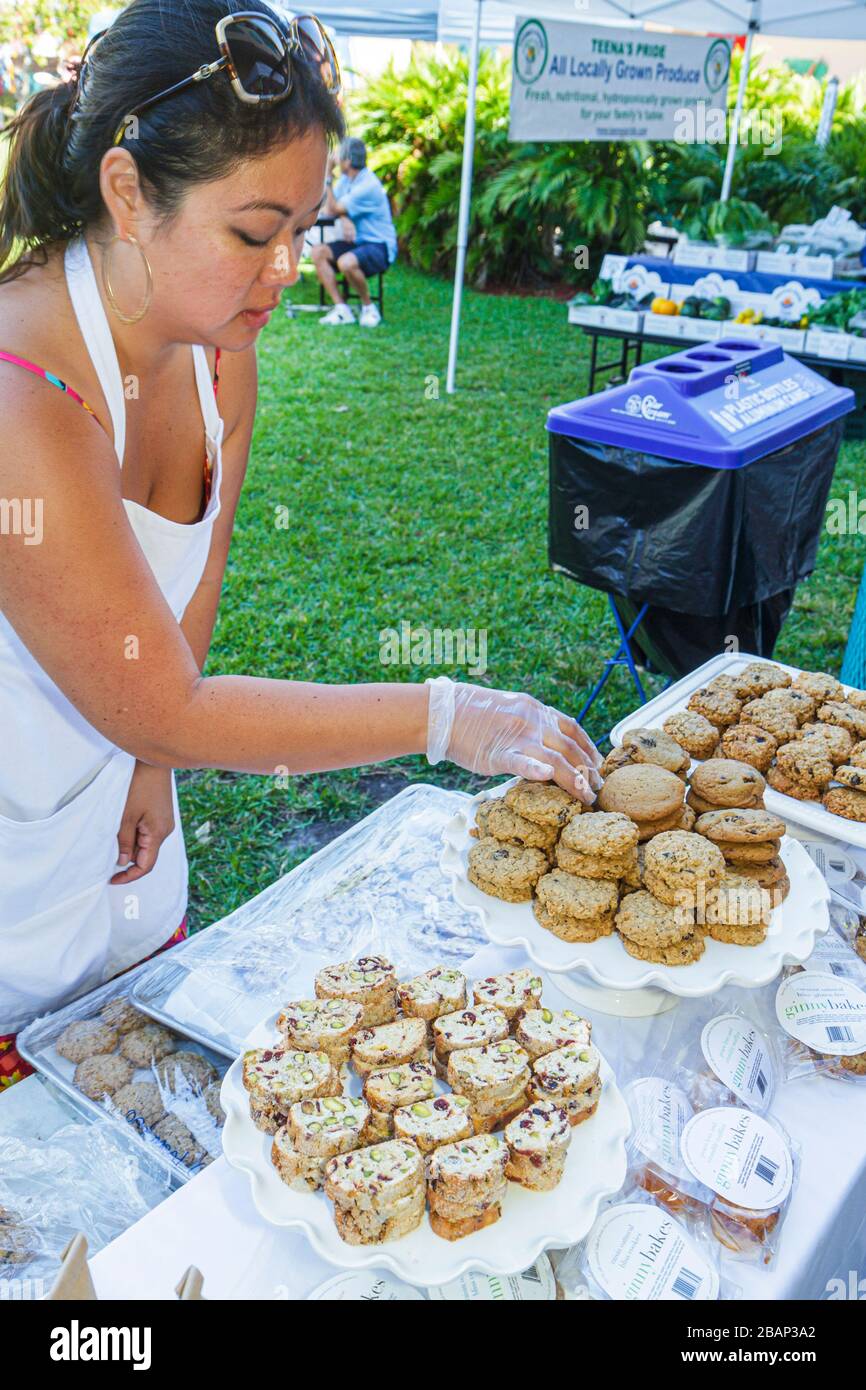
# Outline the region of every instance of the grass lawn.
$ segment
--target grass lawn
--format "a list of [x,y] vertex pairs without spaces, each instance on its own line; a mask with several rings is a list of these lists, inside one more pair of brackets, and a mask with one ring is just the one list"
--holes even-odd
[[[259,409],[247,482],[241,503],[208,670],[334,682],[392,679],[423,680],[437,669],[381,665],[379,632],[407,621],[416,627],[487,630],[487,684],[525,690],[574,713],[616,641],[604,596],[549,572],[546,559],[547,464],[545,411],[584,394],[587,388],[586,339],[567,323],[563,305],[550,300],[465,294],[457,395],[445,396],[451,285],[398,266],[386,277],[386,322],[379,330],[321,328],[315,315],[275,316],[261,338]],[[207,772],[181,774],[180,794],[191,864],[191,922],[198,929],[225,915],[410,779],[471,787],[474,780],[446,763],[431,770],[421,758],[397,764],[294,779],[286,790],[269,778]],[[779,658],[838,673],[863,562],[861,538],[824,533],[816,573],[801,588],[776,650]],[[635,703],[626,672],[616,672],[592,712],[589,729],[597,741]],[[866,444],[844,445],[831,495],[866,494]],[[313,296],[307,284],[290,292],[295,301]]]

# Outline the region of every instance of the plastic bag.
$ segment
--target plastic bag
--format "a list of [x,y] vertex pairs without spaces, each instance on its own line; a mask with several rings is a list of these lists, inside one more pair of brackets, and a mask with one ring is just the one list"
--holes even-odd
[[786,1078],[822,1076],[862,1085],[866,1082],[866,964],[841,933],[832,928],[816,945],[814,952],[803,964],[786,969],[775,995],[775,1010],[780,1032]]
[[604,1205],[588,1235],[557,1261],[557,1278],[566,1298],[623,1301],[710,1301],[738,1297],[739,1289],[721,1275],[718,1247],[711,1237],[705,1214],[676,1216],[636,1185],[627,1185],[619,1195]]
[[37,1281],[47,1282],[55,1277],[64,1247],[79,1230],[85,1234],[90,1254],[96,1253],[169,1195],[172,1185],[165,1164],[152,1161],[105,1120],[86,1123],[71,1121],[46,1139],[0,1135],[0,1300],[5,1281],[28,1280],[33,1296],[41,1296]]

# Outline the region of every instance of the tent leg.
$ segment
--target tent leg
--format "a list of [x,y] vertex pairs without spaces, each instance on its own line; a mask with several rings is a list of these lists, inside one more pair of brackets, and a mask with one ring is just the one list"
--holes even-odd
[[732,131],[729,137],[720,201],[727,202],[730,197],[735,159],[738,141],[740,122],[744,105],[746,87],[750,63],[753,38],[755,30],[750,26],[747,34],[740,74],[737,97],[732,122]]
[[470,52],[468,89],[464,133],[464,142],[458,220],[457,255],[455,273],[446,385],[446,393],[454,394],[459,329],[469,221],[475,133],[475,114],[482,0],[475,0],[475,15]]

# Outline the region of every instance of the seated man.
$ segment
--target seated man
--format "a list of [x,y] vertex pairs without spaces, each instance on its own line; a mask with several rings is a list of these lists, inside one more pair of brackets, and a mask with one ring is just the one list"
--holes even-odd
[[339,152],[340,177],[334,184],[329,180],[323,213],[341,218],[343,238],[312,247],[311,254],[319,280],[335,306],[320,321],[328,326],[355,323],[354,314],[341,295],[337,280],[337,271],[341,272],[357,292],[361,302],[360,325],[375,328],[381,321],[381,314],[371,300],[367,277],[385,271],[397,256],[397,240],[387,195],[379,179],[366,165],[366,147],[362,139],[350,137],[342,142]]

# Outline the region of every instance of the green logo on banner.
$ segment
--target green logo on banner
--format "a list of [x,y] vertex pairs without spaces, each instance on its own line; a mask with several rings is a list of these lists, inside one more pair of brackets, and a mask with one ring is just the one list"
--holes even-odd
[[712,93],[716,93],[727,84],[730,70],[731,52],[729,41],[719,39],[713,42],[708,51],[704,67],[704,75],[708,88]]
[[514,69],[519,80],[526,85],[534,83],[545,71],[548,54],[548,41],[544,25],[539,20],[527,20],[520,28],[515,38],[514,55]]

